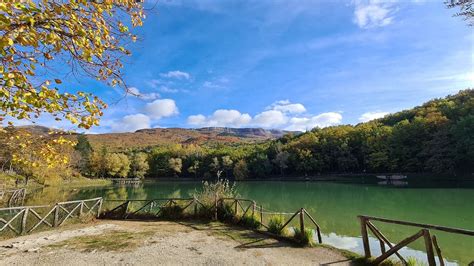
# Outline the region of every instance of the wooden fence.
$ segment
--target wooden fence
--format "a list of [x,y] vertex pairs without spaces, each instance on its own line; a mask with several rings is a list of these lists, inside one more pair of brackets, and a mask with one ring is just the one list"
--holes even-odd
[[[381,255],[374,259],[373,264],[378,265],[386,259],[395,254],[405,266],[407,264],[406,260],[397,252],[402,248],[423,236],[428,264],[432,266],[436,265],[435,256],[435,250],[439,261],[439,265],[444,266],[444,262],[440,248],[435,235],[431,233],[429,229],[471,236],[474,236],[474,231],[462,229],[434,225],[387,219],[383,218],[359,215],[361,229],[361,233],[363,242],[365,257],[369,258],[371,255],[370,244],[368,236],[369,229],[379,241],[381,251]],[[414,234],[393,245],[387,238],[371,221],[375,221],[394,224],[417,227],[417,228],[422,228]],[[387,251],[385,246],[389,246]]]
[[18,235],[27,234],[37,229],[41,226],[56,227],[63,225],[69,218],[78,217],[91,214],[98,217],[101,211],[103,200],[100,196],[100,198],[62,202],[57,203],[54,205],[28,206],[16,207],[0,208],[0,233],[12,232]]
[[[290,214],[291,216],[282,226],[281,230],[290,226],[290,223],[298,217],[300,230],[304,233],[307,224],[305,224],[306,218],[315,226],[318,242],[322,244],[321,230],[319,225],[313,217],[303,208],[293,213],[269,212],[252,200],[237,198],[222,198],[214,200],[213,206],[207,206],[195,198],[160,198],[162,199],[144,200],[105,200],[105,204],[109,208],[100,216],[104,218],[121,219],[150,219],[163,217],[164,211],[171,209],[174,206],[179,206],[179,212],[189,216],[195,217],[204,214],[216,221],[220,215],[219,211],[223,209],[224,204],[228,204],[234,217],[236,217],[238,222],[246,216],[251,216],[257,218],[263,227],[268,228],[264,221],[264,215],[275,215]],[[119,201],[119,205],[110,205],[110,203],[115,203]]]
[[[106,203],[123,202],[116,206],[112,206],[110,210],[107,210],[102,213],[101,217],[106,218],[125,219],[148,218],[155,218],[160,217],[164,209],[170,208],[174,206],[180,206],[182,212],[188,211],[193,206],[193,214],[197,215],[199,208],[207,208],[198,199],[194,198],[157,198],[159,199],[145,200],[106,200]],[[110,207],[109,203],[106,207]]]
[[[266,215],[274,216],[275,215],[292,215],[286,221],[283,225],[280,230],[282,230],[290,225],[293,220],[298,217],[299,219],[299,227],[301,232],[304,232],[306,227],[305,218],[307,217],[311,223],[315,226],[315,230],[317,235],[318,242],[322,243],[321,229],[319,225],[313,217],[303,208],[299,209],[294,213],[290,213],[270,211],[264,209],[262,205],[258,206],[255,201],[246,199],[234,198],[223,198],[219,200],[222,204],[229,201],[232,208],[235,216],[239,217],[245,217],[251,208],[251,215],[258,218],[261,225],[268,229],[268,224],[265,224],[264,217]],[[217,216],[217,208],[215,208]],[[238,213],[241,212],[242,214]]]

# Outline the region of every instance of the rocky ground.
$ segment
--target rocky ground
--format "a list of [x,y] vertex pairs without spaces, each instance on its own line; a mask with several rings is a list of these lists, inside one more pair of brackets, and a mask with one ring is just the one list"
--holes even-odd
[[248,230],[234,227],[230,228],[220,223],[201,224],[191,223],[156,222],[110,221],[103,220],[88,224],[81,224],[64,227],[58,230],[48,231],[6,240],[0,242],[0,264],[5,265],[144,265],[285,265],[349,265],[350,261],[338,251],[324,247],[303,248],[294,246],[290,243],[279,241]]

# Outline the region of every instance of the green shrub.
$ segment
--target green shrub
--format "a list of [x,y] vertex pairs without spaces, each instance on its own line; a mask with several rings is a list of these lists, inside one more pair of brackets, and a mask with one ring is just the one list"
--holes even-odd
[[280,215],[275,215],[271,217],[268,224],[268,231],[274,234],[281,235],[286,235],[286,231],[283,227],[283,226],[285,222],[284,216]]
[[159,216],[164,219],[176,219],[181,218],[184,216],[183,207],[182,207],[178,205],[173,205],[169,206],[163,207],[161,209],[161,212]]
[[314,246],[315,243],[313,238],[314,234],[313,230],[308,228],[303,231],[305,232],[301,232],[301,231],[298,227],[294,228],[294,238],[298,241],[304,246]]
[[242,217],[239,223],[243,226],[248,228],[255,229],[261,228],[260,227],[261,225],[259,220],[253,215],[246,215]]
[[417,258],[413,257],[408,257],[407,260],[407,265],[410,266],[423,266],[427,265],[427,264],[423,262],[418,260]]
[[235,184],[228,181],[230,180],[223,179],[219,179],[214,182],[203,181],[203,185],[201,190],[194,193],[194,196],[203,204],[208,208],[213,208],[215,205],[216,195],[218,200],[222,198],[236,198],[238,195],[236,191]]
[[232,208],[232,204],[226,203],[222,203],[218,208],[218,219],[223,222],[227,222],[234,223],[237,221],[237,218]]

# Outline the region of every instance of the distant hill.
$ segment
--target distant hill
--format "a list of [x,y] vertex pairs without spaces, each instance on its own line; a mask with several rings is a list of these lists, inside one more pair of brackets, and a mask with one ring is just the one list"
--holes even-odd
[[27,130],[33,134],[38,135],[47,135],[52,131],[57,131],[59,130],[52,129],[44,126],[36,125],[28,125],[24,126],[18,126],[17,128],[23,129]]
[[256,143],[279,138],[286,134],[291,133],[298,134],[302,132],[295,132],[279,130],[268,130],[260,128],[237,128],[215,127],[209,127],[205,128],[192,129],[178,128],[164,128],[142,129],[132,133],[118,133],[96,134],[89,134],[88,138],[93,147],[106,146],[112,150],[130,148],[143,148],[152,146],[174,144],[195,144],[204,145],[223,144]]

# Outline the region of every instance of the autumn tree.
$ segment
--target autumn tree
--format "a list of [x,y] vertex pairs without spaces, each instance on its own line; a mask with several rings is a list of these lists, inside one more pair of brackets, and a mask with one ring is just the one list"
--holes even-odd
[[463,17],[463,19],[467,21],[469,26],[474,26],[474,1],[472,0],[446,0],[445,3],[448,8],[451,8],[458,9],[458,12],[454,15],[457,16]]
[[192,165],[188,168],[188,172],[195,175],[193,176],[196,178],[197,178],[197,174],[199,169],[200,164],[198,160],[194,160],[196,161],[193,161]]
[[57,177],[60,172],[57,167],[62,167],[68,165],[71,159],[72,150],[70,148],[75,143],[60,136],[52,137],[48,135],[34,135],[25,129],[19,129],[12,127],[6,128],[0,128],[0,144],[2,167],[3,171],[8,164],[9,169],[15,170],[18,173],[22,174],[27,178],[32,177],[38,179],[42,184],[49,177]]
[[248,178],[249,173],[247,165],[248,164],[244,161],[246,160],[239,160],[235,165],[233,170],[233,174],[236,180],[244,180]]
[[[137,38],[130,32],[124,17],[129,16],[132,26],[141,26],[144,15],[141,2],[136,0],[74,1],[28,1],[9,1],[0,3],[0,116],[0,120],[10,117],[18,119],[27,119],[36,118],[45,113],[49,113],[58,120],[66,119],[82,128],[88,128],[97,125],[103,109],[107,105],[98,98],[84,91],[68,92],[60,90],[61,76],[71,73],[75,75],[87,75],[95,79],[106,82],[112,86],[118,85],[126,88],[120,70],[122,66],[121,58],[131,53],[124,46]],[[68,73],[63,72],[66,67]]]
[[127,156],[127,155],[120,153],[108,153],[105,157],[106,168],[107,170],[107,174],[112,177],[119,177],[123,178],[127,177],[128,174],[130,169],[130,161]]
[[226,155],[221,158],[222,162],[222,166],[224,169],[227,179],[229,176],[229,170],[231,170],[233,165],[233,162],[230,156]]
[[107,159],[106,157],[108,153],[106,147],[102,147],[100,151],[94,151],[91,155],[89,164],[89,168],[90,172],[93,176],[102,178],[106,176],[107,172]]
[[142,152],[138,153],[136,153],[131,156],[130,170],[129,174],[131,177],[144,178],[149,169],[148,158],[147,154]]
[[283,175],[286,168],[288,168],[288,161],[290,154],[286,151],[281,151],[277,153],[275,159],[273,159],[273,162],[278,166],[280,170],[280,174]]
[[170,158],[168,161],[169,167],[173,172],[175,176],[179,176],[182,170],[182,159],[180,158]]

